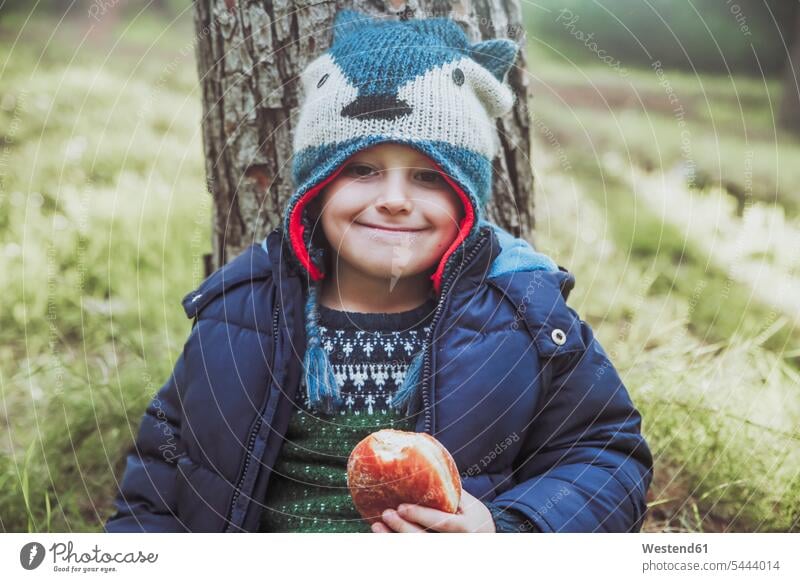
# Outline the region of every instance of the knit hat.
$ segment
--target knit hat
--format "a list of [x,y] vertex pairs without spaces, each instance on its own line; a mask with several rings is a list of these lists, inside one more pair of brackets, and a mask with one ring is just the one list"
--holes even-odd
[[[318,315],[319,284],[325,276],[324,249],[313,244],[314,219],[305,210],[310,201],[345,167],[347,159],[357,152],[380,143],[391,142],[409,145],[427,156],[461,200],[465,210],[456,238],[444,254],[431,278],[433,291],[438,295],[451,256],[459,249],[467,248],[475,241],[491,195],[492,161],[499,149],[495,118],[509,112],[515,97],[503,80],[518,52],[517,44],[505,38],[471,43],[457,23],[447,18],[407,20],[378,19],[346,8],[336,14],[332,47],[311,61],[300,75],[302,101],[294,133],[292,175],[295,189],[285,211],[283,230],[288,233],[290,253],[310,279],[305,311],[307,350],[304,360],[306,386],[311,407],[330,414],[342,403],[332,366],[320,342]],[[409,404],[420,378],[423,349],[412,362],[392,404],[401,409]]]

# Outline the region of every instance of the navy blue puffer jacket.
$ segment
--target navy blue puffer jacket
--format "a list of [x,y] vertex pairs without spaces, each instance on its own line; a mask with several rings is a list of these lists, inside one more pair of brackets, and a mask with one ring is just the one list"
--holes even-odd
[[[652,478],[653,457],[640,431],[642,420],[619,376],[588,324],[565,302],[576,280],[570,272],[490,223],[482,222],[478,239],[443,283],[418,402],[416,430],[433,434],[451,452],[459,468],[464,489],[480,499],[523,512],[542,532],[638,532],[644,519],[646,493]],[[262,244],[253,244],[185,297],[182,305],[194,324],[172,374],[146,410],[115,501],[116,513],[104,524],[107,532],[233,532],[257,530],[262,504],[293,408],[306,346],[303,319],[306,285],[300,272],[286,256],[284,235],[276,228]]]

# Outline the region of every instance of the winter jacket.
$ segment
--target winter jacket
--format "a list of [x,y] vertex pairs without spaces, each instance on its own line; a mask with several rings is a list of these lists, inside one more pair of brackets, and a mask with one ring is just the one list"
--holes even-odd
[[[641,432],[641,418],[618,374],[590,327],[566,302],[576,277],[545,255],[491,223],[481,221],[478,239],[443,283],[426,358],[424,379],[417,400],[417,431],[432,434],[452,453],[461,474],[464,489],[481,500],[520,511],[542,532],[632,532],[641,529],[653,467],[652,455]],[[280,227],[208,277],[183,299],[183,309],[194,324],[170,377],[146,409],[115,500],[116,513],[104,524],[107,532],[233,532],[256,531],[270,478],[292,411],[292,402],[299,385],[305,344],[303,309],[307,287],[300,270],[287,257],[285,236]]]

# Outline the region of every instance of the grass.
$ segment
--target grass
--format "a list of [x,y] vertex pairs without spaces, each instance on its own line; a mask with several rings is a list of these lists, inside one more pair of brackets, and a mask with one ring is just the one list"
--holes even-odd
[[[0,100],[0,132],[7,144],[0,200],[0,270],[18,275],[0,279],[0,289],[11,308],[0,311],[0,386],[2,393],[1,420],[9,429],[0,443],[0,529],[7,531],[96,531],[109,514],[112,493],[145,406],[169,374],[190,327],[180,305],[181,297],[202,279],[202,256],[210,250],[211,205],[205,182],[200,131],[201,108],[193,59],[163,46],[140,61],[147,48],[130,41],[107,56],[88,45],[71,55],[76,23],[66,23],[52,46],[42,47],[42,31],[26,30],[38,43],[29,38],[10,50],[8,29],[1,34],[0,63],[5,63]],[[147,30],[138,30],[136,38],[148,38]],[[181,67],[167,66],[184,59]]]
[[[698,175],[712,176],[690,188],[672,172],[683,161],[675,118],[663,105],[663,90],[652,71],[633,71],[626,81],[600,67],[570,65],[531,54],[530,67],[536,74],[534,166],[537,174],[537,246],[577,275],[570,303],[594,328],[644,415],[643,428],[656,458],[656,478],[650,493],[649,531],[797,531],[800,508],[797,331],[786,305],[757,292],[731,269],[732,261],[746,274],[753,265],[768,264],[775,280],[791,281],[799,275],[795,257],[785,249],[798,233],[792,214],[796,168],[781,162],[796,155],[798,145],[782,135],[772,139],[770,103],[775,84],[669,72],[669,80],[686,105]],[[120,23],[104,40],[88,37],[73,22],[57,26],[41,18],[23,28],[24,40],[11,49],[17,28],[0,25],[0,63],[4,63],[0,93],[0,132],[6,146],[0,167],[0,271],[18,276],[0,278],[0,290],[8,308],[0,312],[0,419],[5,427],[0,445],[0,531],[98,531],[111,512],[111,498],[145,406],[167,378],[190,327],[179,300],[202,279],[202,256],[209,251],[211,210],[205,182],[200,133],[201,106],[193,60],[180,52],[192,35],[190,19],[167,30],[150,20],[134,21],[113,51],[109,46],[130,23]],[[714,201],[732,199],[713,176],[750,192],[748,206],[776,211],[775,197],[786,214],[784,223],[746,224],[735,206]],[[746,249],[747,260],[728,251],[735,242],[723,235],[745,227],[780,233],[777,245]],[[721,230],[690,228],[667,196],[696,206],[702,223],[717,224]],[[751,150],[753,175],[772,176],[747,188],[740,161]],[[736,95],[747,113],[748,141],[742,135]],[[55,29],[54,42],[42,44]]]
[[[639,100],[606,108],[594,86],[613,87],[605,93],[627,92],[627,85],[636,86],[638,95],[664,93],[660,78],[651,71],[632,71],[629,79],[623,79],[603,66],[556,62],[551,55],[535,50],[529,56],[532,69],[537,71],[537,86],[544,88],[533,102],[534,130],[542,149],[559,157],[550,167],[581,187],[607,214],[606,233],[633,259],[658,263],[654,291],[691,294],[700,280],[705,284],[690,323],[693,334],[715,343],[738,333],[757,334],[776,319],[776,311],[787,317],[787,325],[768,340],[767,347],[780,354],[800,344],[799,306],[790,300],[770,296],[770,291],[786,284],[785,296],[799,286],[796,251],[800,220],[795,211],[795,198],[800,199],[798,165],[785,162],[800,154],[800,141],[787,135],[748,142],[730,125],[722,135],[704,120],[686,121],[685,127],[653,105],[653,100]],[[667,73],[673,89],[685,102],[699,101],[710,90],[714,92],[713,115],[737,108],[740,101],[748,104],[746,119],[752,130],[766,135],[775,130],[770,123],[758,124],[771,113],[770,94],[758,88],[772,85],[751,79],[720,78],[709,75],[697,78],[673,71]],[[559,83],[565,82],[564,70],[574,65],[583,84],[580,92],[558,92]],[[783,194],[768,185],[783,181],[787,184]],[[682,150],[681,131],[688,131],[689,145]],[[712,158],[725,161],[712,170]],[[724,89],[732,85],[739,91],[724,93]],[[761,180],[761,174],[773,177]],[[792,363],[800,365],[795,355]]]
[[793,162],[800,154],[800,141],[783,131],[777,123],[777,108],[781,95],[781,80],[705,75],[699,76],[677,71],[633,70],[624,78],[600,64],[571,62],[551,50],[534,43],[527,59],[533,75],[534,114],[540,116],[561,142],[572,144],[577,149],[594,147],[596,152],[614,151],[630,162],[650,170],[668,171],[683,167],[696,187],[718,184],[738,197],[780,205],[792,216],[800,215],[800,167]]

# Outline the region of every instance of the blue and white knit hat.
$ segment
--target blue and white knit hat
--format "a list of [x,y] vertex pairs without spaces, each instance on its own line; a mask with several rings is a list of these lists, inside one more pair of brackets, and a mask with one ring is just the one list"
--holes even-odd
[[[438,295],[448,260],[461,245],[469,246],[477,236],[492,190],[492,161],[500,148],[495,119],[511,110],[515,97],[504,79],[516,56],[519,46],[509,39],[493,39],[472,44],[456,22],[447,18],[407,20],[378,19],[345,8],[336,14],[332,46],[308,64],[300,76],[302,101],[294,133],[292,174],[295,190],[287,205],[283,226],[294,257],[309,276],[309,291],[305,311],[308,346],[304,361],[309,401],[314,408],[330,414],[342,403],[332,367],[321,344],[318,326],[318,285],[325,275],[324,252],[312,245],[313,220],[305,210],[309,202],[344,168],[348,159],[358,151],[386,141],[405,144],[420,151],[438,166],[438,170],[464,203],[465,212],[457,236],[431,277],[433,289]],[[393,404],[399,407],[407,405],[419,379],[422,360],[421,354],[413,360]]]

